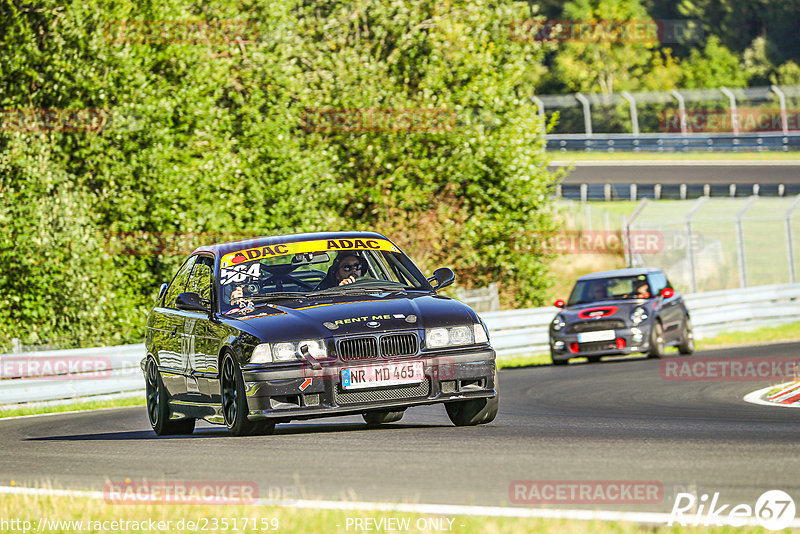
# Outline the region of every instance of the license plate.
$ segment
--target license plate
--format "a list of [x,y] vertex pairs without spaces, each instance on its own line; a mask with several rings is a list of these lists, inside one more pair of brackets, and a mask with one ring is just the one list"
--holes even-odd
[[343,389],[355,389],[418,383],[425,380],[423,362],[413,362],[357,367],[343,369],[341,373],[341,382]]
[[592,342],[612,340],[615,339],[615,330],[601,330],[603,331],[598,331],[579,333],[578,336],[578,343]]

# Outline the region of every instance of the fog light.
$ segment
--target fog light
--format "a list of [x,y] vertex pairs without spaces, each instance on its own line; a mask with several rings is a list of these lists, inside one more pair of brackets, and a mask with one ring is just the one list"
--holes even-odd
[[557,350],[564,350],[565,346],[565,344],[564,342],[559,340],[554,343],[554,349]]
[[637,328],[631,328],[632,340],[635,343],[641,343],[643,340],[643,336],[641,330]]
[[616,348],[619,350],[621,350],[625,348],[626,346],[626,341],[622,338],[617,338],[616,341]]

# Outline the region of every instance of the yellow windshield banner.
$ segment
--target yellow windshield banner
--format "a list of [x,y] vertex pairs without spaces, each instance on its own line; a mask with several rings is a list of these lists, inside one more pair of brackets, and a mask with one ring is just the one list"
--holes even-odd
[[388,240],[382,239],[329,239],[277,244],[252,248],[226,254],[221,260],[221,268],[227,268],[241,263],[258,260],[263,258],[302,253],[350,250],[377,250],[395,252],[400,252],[398,248]]

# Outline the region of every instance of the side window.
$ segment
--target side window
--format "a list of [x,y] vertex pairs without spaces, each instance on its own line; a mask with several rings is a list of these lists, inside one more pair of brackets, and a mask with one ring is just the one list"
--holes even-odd
[[212,268],[213,259],[205,256],[199,256],[196,261],[189,276],[186,288],[186,292],[194,292],[198,294],[200,298],[206,301],[210,304],[211,298]]
[[194,264],[196,256],[192,256],[183,264],[169,286],[164,298],[164,306],[170,308],[175,308],[175,301],[178,295],[183,292],[188,278]]
[[650,280],[650,284],[652,287],[651,293],[656,296],[661,290],[667,287],[670,287],[665,274],[660,272],[649,275]]

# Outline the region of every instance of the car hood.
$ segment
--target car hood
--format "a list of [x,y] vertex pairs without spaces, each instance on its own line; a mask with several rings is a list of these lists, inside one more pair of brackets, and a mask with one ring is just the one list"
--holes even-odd
[[258,337],[263,342],[275,342],[360,334],[467,324],[478,322],[475,312],[465,304],[447,297],[429,294],[414,294],[392,293],[361,295],[349,295],[299,300],[281,300],[259,307],[249,315],[220,318],[223,322]]
[[560,313],[568,323],[597,319],[621,319],[625,321],[629,321],[631,312],[637,307],[644,307],[649,313],[655,304],[656,300],[652,299],[625,299],[621,300],[605,300],[596,302],[570,306],[562,310]]

